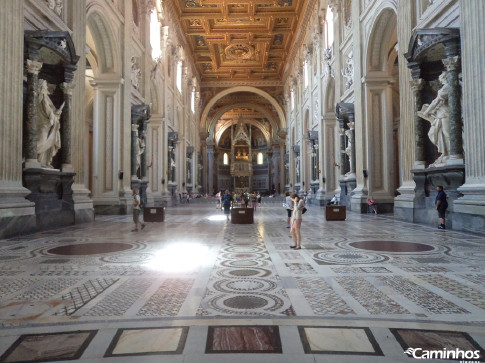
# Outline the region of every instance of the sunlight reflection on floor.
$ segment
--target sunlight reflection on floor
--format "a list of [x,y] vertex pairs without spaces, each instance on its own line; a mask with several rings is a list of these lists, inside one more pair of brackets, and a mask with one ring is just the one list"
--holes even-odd
[[203,245],[198,243],[188,242],[177,242],[167,246],[157,252],[154,258],[149,261],[145,266],[150,269],[167,272],[189,272],[201,266],[205,263],[207,254],[209,253],[209,247]]

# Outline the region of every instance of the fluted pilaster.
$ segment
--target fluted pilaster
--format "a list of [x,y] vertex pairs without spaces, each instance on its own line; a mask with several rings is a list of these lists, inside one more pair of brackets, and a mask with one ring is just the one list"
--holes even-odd
[[0,37],[0,66],[3,71],[0,80],[0,174],[0,182],[22,186],[22,93],[23,63],[23,1],[2,1],[0,9],[0,22],[2,31]]
[[485,8],[482,0],[468,0],[460,2],[461,18],[461,46],[463,86],[463,119],[464,129],[463,138],[465,162],[466,183],[458,189],[464,196],[454,201],[453,206],[453,228],[461,230],[483,232],[485,228],[485,124],[485,77],[482,72],[485,67],[485,59],[483,55],[485,51]]
[[462,48],[463,95],[464,137],[464,143],[466,163],[466,184],[459,190],[465,194],[480,194],[481,198],[485,199],[485,102],[485,78],[482,73],[485,68],[485,59],[483,55],[485,51],[485,8],[482,0],[469,0],[459,2],[462,16],[461,42]]
[[399,190],[402,194],[407,192],[412,193],[415,185],[411,171],[414,165],[415,160],[414,119],[414,112],[413,93],[409,82],[411,79],[410,72],[407,66],[404,55],[409,50],[407,49],[412,33],[413,26],[412,15],[412,1],[398,1],[397,29],[399,62],[399,88],[400,104],[399,149],[401,164],[400,172],[401,180],[401,185]]
[[2,1],[0,8],[0,66],[3,71],[0,81],[0,238],[34,231],[36,227],[35,204],[23,198],[31,192],[22,186],[22,113],[23,101],[22,90],[24,61],[23,46],[23,16],[24,0]]

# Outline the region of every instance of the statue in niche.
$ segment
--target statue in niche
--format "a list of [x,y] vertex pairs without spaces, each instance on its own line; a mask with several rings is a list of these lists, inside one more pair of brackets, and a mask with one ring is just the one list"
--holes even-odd
[[138,171],[141,165],[141,155],[144,153],[145,149],[145,145],[144,136],[142,133],[142,137],[138,137],[137,139],[136,146],[136,170]]
[[138,64],[137,63],[137,59],[134,55],[131,58],[131,82],[133,87],[137,89],[139,89],[140,85],[141,74],[141,70]]
[[[347,146],[345,149],[345,153],[348,157],[349,162],[351,162],[352,154],[352,149],[353,147],[351,135],[351,130],[349,129],[344,132],[347,137]],[[346,172],[346,175],[350,175],[351,173],[350,169],[347,174]]]
[[438,151],[441,155],[430,166],[434,166],[443,165],[449,157],[450,147],[450,138],[449,131],[450,127],[449,122],[449,109],[448,100],[449,86],[445,71],[439,76],[439,80],[443,86],[439,89],[436,97],[431,104],[424,104],[421,110],[416,114],[431,123],[431,127],[428,133],[428,137],[433,144],[437,146]]
[[47,0],[48,7],[52,10],[59,16],[61,16],[64,4],[63,0]]
[[38,160],[42,167],[53,168],[51,164],[53,158],[57,153],[61,146],[60,125],[60,119],[64,103],[57,110],[49,96],[49,92],[47,86],[47,82],[44,80],[40,80],[39,89],[39,102],[38,106],[39,122],[37,149]]

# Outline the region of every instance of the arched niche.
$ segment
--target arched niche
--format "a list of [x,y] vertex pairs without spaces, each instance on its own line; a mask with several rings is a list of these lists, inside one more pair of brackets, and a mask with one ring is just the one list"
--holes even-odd
[[220,92],[211,99],[205,107],[202,113],[201,117],[200,126],[201,130],[205,130],[209,131],[212,125],[209,121],[208,116],[211,109],[220,99],[232,93],[243,92],[247,92],[254,93],[266,99],[275,109],[278,115],[279,119],[279,127],[276,129],[282,128],[286,128],[286,120],[283,109],[281,107],[278,103],[271,95],[264,91],[254,87],[248,86],[237,86],[224,90]]
[[94,5],[88,8],[86,24],[87,28],[86,33],[86,41],[91,50],[90,52],[95,61],[98,73],[111,73],[119,71],[119,64],[117,44],[114,33],[109,24],[105,19],[103,13],[103,12],[107,11]]
[[279,125],[272,115],[268,111],[268,110],[260,105],[252,103],[239,103],[235,104],[227,105],[218,109],[216,113],[211,117],[208,130],[209,132],[209,139],[213,139],[214,135],[214,131],[217,121],[227,112],[232,109],[237,108],[248,108],[252,109],[261,113],[261,115],[268,119],[272,127],[273,134],[276,135],[279,129]]
[[364,68],[368,71],[366,72],[379,71],[383,72],[388,71],[388,64],[390,44],[397,44],[397,19],[396,10],[389,4],[384,4],[376,13],[371,30],[365,58],[366,63]]
[[[261,131],[265,138],[267,145],[270,145],[271,135],[266,131],[265,130],[264,125],[257,121],[256,120],[246,119],[243,123],[252,125],[256,127]],[[231,122],[229,122],[222,127],[214,136],[215,136],[215,142],[218,146],[220,139],[226,130],[233,125],[237,124],[238,120],[234,120]]]

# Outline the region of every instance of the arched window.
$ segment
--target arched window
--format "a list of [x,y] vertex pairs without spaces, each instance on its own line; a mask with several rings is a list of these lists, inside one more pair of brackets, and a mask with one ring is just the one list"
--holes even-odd
[[192,113],[195,113],[195,90],[193,89],[191,93],[191,100],[190,105],[191,103],[191,109]]
[[177,64],[176,81],[176,85],[179,92],[182,93],[182,63],[180,60]]
[[326,39],[326,47],[329,48],[333,45],[334,39],[334,16],[332,11],[330,7],[327,8],[326,17],[325,27]]
[[223,163],[224,165],[228,165],[229,164],[228,155],[229,154],[225,153],[223,155]]
[[304,64],[304,88],[306,89],[308,87],[309,83],[309,72],[308,67],[309,69],[309,65],[308,61],[305,61]]
[[160,38],[161,31],[160,24],[157,13],[155,8],[150,15],[150,43],[152,50],[152,57],[154,60],[158,59],[161,55],[162,51],[161,50],[161,36]]
[[263,155],[260,151],[257,156],[257,163],[258,165],[262,165],[263,163]]

